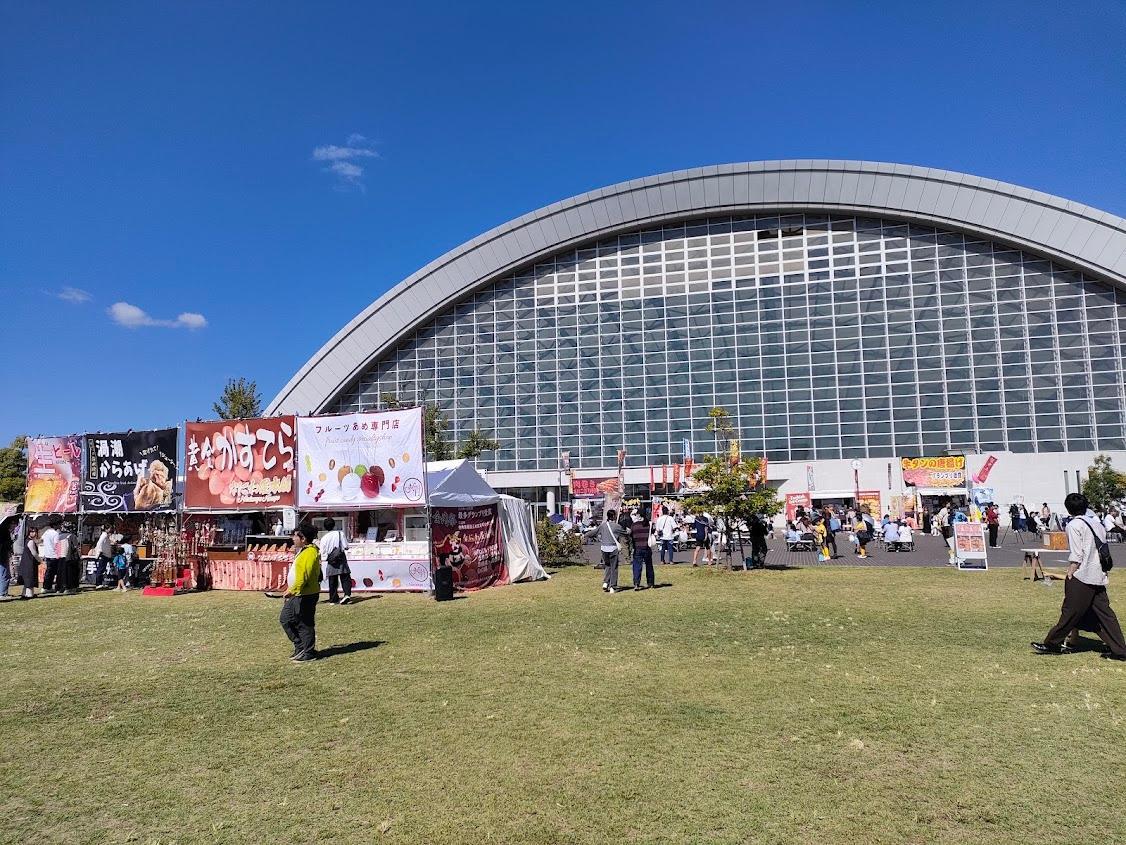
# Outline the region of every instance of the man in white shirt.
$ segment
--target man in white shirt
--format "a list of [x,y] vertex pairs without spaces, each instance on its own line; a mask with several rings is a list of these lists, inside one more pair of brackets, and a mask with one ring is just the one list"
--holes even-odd
[[[328,581],[329,593],[329,603],[343,605],[351,603],[352,580],[346,556],[346,542],[343,532],[335,527],[335,521],[331,516],[324,520],[325,533],[314,543],[319,549],[323,569]],[[339,598],[338,587],[342,588],[343,598]],[[338,550],[344,555],[333,555]]]
[[46,568],[43,583],[42,594],[62,593],[64,588],[63,574],[57,549],[59,533],[56,527],[52,524],[42,533],[39,543],[40,556],[46,564]]
[[674,550],[673,543],[678,527],[676,519],[670,515],[668,506],[662,506],[662,515],[657,519],[654,529],[658,534],[660,541],[660,563],[666,562],[665,557],[667,552],[668,563],[674,563]]
[[899,523],[898,528],[898,543],[901,545],[910,545],[913,541],[913,536],[910,526],[904,521]]
[[883,527],[883,537],[884,541],[889,547],[899,542],[899,527],[895,521],[888,521]]
[[91,553],[96,557],[94,585],[96,589],[101,589],[105,586],[103,582],[106,570],[113,558],[113,543],[109,525],[102,528],[102,529]]
[[1120,624],[1109,602],[1107,591],[1108,577],[1100,562],[1099,547],[1106,539],[1105,529],[1094,513],[1090,511],[1087,498],[1080,493],[1071,493],[1065,498],[1064,505],[1071,518],[1066,527],[1069,546],[1069,564],[1065,581],[1064,597],[1059,620],[1042,642],[1032,642],[1032,648],[1039,654],[1058,654],[1064,651],[1063,643],[1068,634],[1075,629],[1089,612],[1098,620],[1099,634],[1110,650],[1101,657],[1117,660],[1126,660],[1126,644]]

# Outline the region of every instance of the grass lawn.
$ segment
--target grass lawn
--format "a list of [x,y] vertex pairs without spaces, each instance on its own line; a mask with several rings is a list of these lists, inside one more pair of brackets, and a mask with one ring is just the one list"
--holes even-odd
[[[213,593],[163,599],[109,593],[1,605],[5,661],[0,686],[0,843],[596,842],[1035,843],[1126,843],[1126,664],[1099,660],[1096,653],[1040,658],[1027,649],[1054,621],[1063,591],[1021,581],[1018,569],[963,574],[946,569],[810,569],[742,574],[662,567],[663,589],[607,596],[598,589],[599,573],[587,568],[563,571],[550,582],[495,589],[441,606],[420,596],[390,596],[318,611],[319,647],[379,643],[297,666],[277,622],[280,603],[257,594]],[[1111,594],[1126,617],[1126,591]]]

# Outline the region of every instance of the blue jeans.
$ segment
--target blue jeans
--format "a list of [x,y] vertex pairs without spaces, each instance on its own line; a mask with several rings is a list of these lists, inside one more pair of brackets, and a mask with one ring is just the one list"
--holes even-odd
[[670,563],[674,562],[674,551],[673,540],[668,540],[662,539],[660,543],[660,562],[664,563],[666,560],[665,556],[667,551],[668,557],[666,561]]
[[640,586],[641,582],[642,567],[644,566],[647,585],[651,587],[655,586],[655,577],[652,558],[652,550],[647,546],[637,546],[634,551],[632,561],[633,586]]
[[5,597],[7,596],[10,584],[10,577],[7,562],[0,562],[0,597]]

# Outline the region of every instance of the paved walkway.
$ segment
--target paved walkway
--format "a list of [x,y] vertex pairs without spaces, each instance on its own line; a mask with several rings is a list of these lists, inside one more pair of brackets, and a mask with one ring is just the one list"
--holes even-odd
[[[818,562],[816,552],[786,552],[784,540],[778,539],[768,540],[767,566],[817,567],[822,566],[906,567],[940,567],[948,565],[948,548],[940,537],[915,535],[916,547],[914,552],[888,552],[875,543],[868,544],[869,555],[865,560],[857,557],[847,539],[847,533],[843,532],[837,536],[839,556],[830,562]],[[1003,532],[999,547],[989,549],[988,562],[989,567],[1019,567],[1023,562],[1025,549],[1040,550],[1042,566],[1062,568],[1066,565],[1066,552],[1046,550],[1032,533],[1023,534],[1024,544],[1011,532]],[[592,565],[600,560],[597,545],[586,545],[583,551]],[[693,556],[690,549],[676,554],[676,564],[689,565]],[[733,565],[737,564],[739,557],[737,549],[732,555]]]

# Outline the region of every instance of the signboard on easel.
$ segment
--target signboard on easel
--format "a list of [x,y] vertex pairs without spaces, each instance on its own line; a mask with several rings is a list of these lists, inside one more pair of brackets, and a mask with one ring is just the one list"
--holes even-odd
[[959,522],[953,524],[954,534],[954,548],[958,569],[963,570],[983,571],[988,569],[987,552],[987,547],[985,539],[985,527],[982,523],[964,522]]

